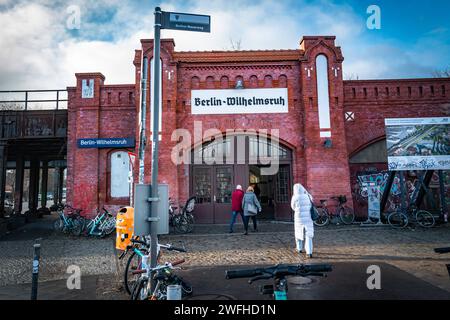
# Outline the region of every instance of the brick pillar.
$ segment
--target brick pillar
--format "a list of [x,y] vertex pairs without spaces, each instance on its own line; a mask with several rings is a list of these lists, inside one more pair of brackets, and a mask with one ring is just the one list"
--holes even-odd
[[47,197],[48,177],[48,161],[43,161],[42,171],[41,184],[41,208],[46,208],[47,202]]
[[39,182],[39,171],[40,163],[38,159],[32,159],[30,163],[30,173],[29,194],[29,210],[32,214],[36,212],[37,210],[38,204]]
[[25,161],[23,155],[18,155],[16,159],[16,169],[15,180],[14,201],[14,214],[19,216],[22,212],[23,193],[24,179],[24,167]]
[[0,218],[5,216],[4,215],[5,211],[4,205],[5,207],[5,192],[6,180],[7,158],[7,147],[6,142],[0,142]]
[[[334,44],[335,37],[304,37],[301,43],[301,48],[305,53],[301,63],[301,76],[303,96],[303,102],[305,109],[305,129],[306,149],[305,153],[306,163],[307,188],[311,191],[316,200],[330,198],[331,196],[346,195],[348,200],[348,205],[352,207],[352,200],[350,184],[350,175],[345,135],[343,107],[344,94],[343,90],[342,67],[343,58],[339,47]],[[327,61],[330,125],[329,129],[319,126],[319,112],[316,58],[320,55],[324,55]],[[327,140],[331,141],[331,148],[325,145]],[[328,133],[332,136],[327,137]]]
[[[94,148],[78,148],[77,144],[77,140],[83,138],[99,138],[100,110],[101,99],[100,94],[105,78],[101,73],[83,73],[76,74],[77,84],[74,97],[70,102],[70,109],[68,113],[69,119],[69,124],[76,124],[76,128],[71,128],[71,134],[68,140],[68,148],[73,156],[71,163],[69,163],[72,180],[68,181],[71,194],[71,202],[74,207],[82,209],[87,216],[94,214],[99,202],[99,150]],[[88,84],[93,80],[93,89],[92,96],[86,95],[83,98],[83,80]]]

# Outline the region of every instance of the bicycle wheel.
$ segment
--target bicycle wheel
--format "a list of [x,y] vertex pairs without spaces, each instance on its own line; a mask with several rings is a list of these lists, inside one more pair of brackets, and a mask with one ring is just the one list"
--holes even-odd
[[397,228],[405,228],[408,224],[409,220],[407,216],[407,215],[400,211],[395,211],[388,216],[388,222],[392,227]]
[[188,225],[188,233],[191,233],[193,231],[194,227],[194,216],[190,213],[186,213],[186,217]]
[[148,299],[147,286],[148,279],[143,279],[142,277],[138,279],[138,280],[134,285],[132,291],[130,299],[133,300],[146,300]]
[[60,219],[62,218],[58,218],[57,221],[56,219],[53,226],[55,231],[60,232],[62,232],[64,224],[62,220]]
[[348,225],[352,224],[355,218],[355,217],[354,213],[352,209],[346,206],[344,206],[339,209],[339,216],[341,220],[344,224]]
[[133,275],[132,272],[141,268],[141,258],[133,251],[129,258],[128,259],[125,269],[124,274],[124,285],[125,289],[128,294],[131,294],[132,292],[133,287],[139,277],[139,275]]
[[324,226],[328,224],[329,224],[329,216],[326,209],[321,208],[317,208],[319,215],[318,219],[314,221],[314,224],[317,226]]
[[188,233],[189,229],[189,225],[188,221],[184,215],[179,215],[174,222],[175,222],[175,230],[179,233]]
[[104,230],[105,235],[109,235],[115,230],[116,224],[116,219],[114,217],[110,217],[106,225],[105,226],[103,232]]
[[82,222],[81,220],[77,219],[73,219],[72,222],[71,234],[75,236],[80,236],[82,232],[83,227]]
[[435,224],[435,219],[433,215],[429,212],[425,210],[418,210],[416,214],[416,220],[419,225],[426,228],[430,228],[434,226]]

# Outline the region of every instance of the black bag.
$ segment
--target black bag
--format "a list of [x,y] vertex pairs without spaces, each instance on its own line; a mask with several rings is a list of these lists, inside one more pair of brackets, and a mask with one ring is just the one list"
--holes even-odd
[[[314,221],[318,220],[319,216],[319,213],[316,207],[311,200],[311,199],[310,197],[311,207],[310,211],[311,219]],[[309,198],[309,195],[308,196]]]

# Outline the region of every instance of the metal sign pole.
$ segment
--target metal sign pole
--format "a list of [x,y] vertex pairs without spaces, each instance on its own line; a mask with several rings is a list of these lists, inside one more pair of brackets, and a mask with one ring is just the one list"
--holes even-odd
[[[159,132],[159,105],[160,67],[160,32],[162,25],[162,12],[160,8],[156,6],[155,11],[154,40],[154,52],[153,57],[154,61],[153,66],[154,70],[153,85],[154,102],[153,106],[152,143],[151,192],[150,199],[150,212],[149,223],[151,223],[151,267],[154,268],[157,264],[157,221],[158,177],[158,154]],[[154,290],[155,284],[153,280],[151,284],[152,291]]]

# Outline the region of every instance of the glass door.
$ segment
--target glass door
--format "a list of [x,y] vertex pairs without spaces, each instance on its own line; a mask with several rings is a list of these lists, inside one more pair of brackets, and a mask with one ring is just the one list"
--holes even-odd
[[234,179],[233,166],[214,166],[214,195],[213,199],[214,203],[214,223],[224,223],[229,222],[231,215],[231,198],[232,192],[235,188],[234,183]]
[[194,212],[195,216],[195,221],[199,223],[214,223],[213,193],[212,176],[212,167],[200,166],[202,167],[194,166],[193,169],[192,189],[197,199]]

